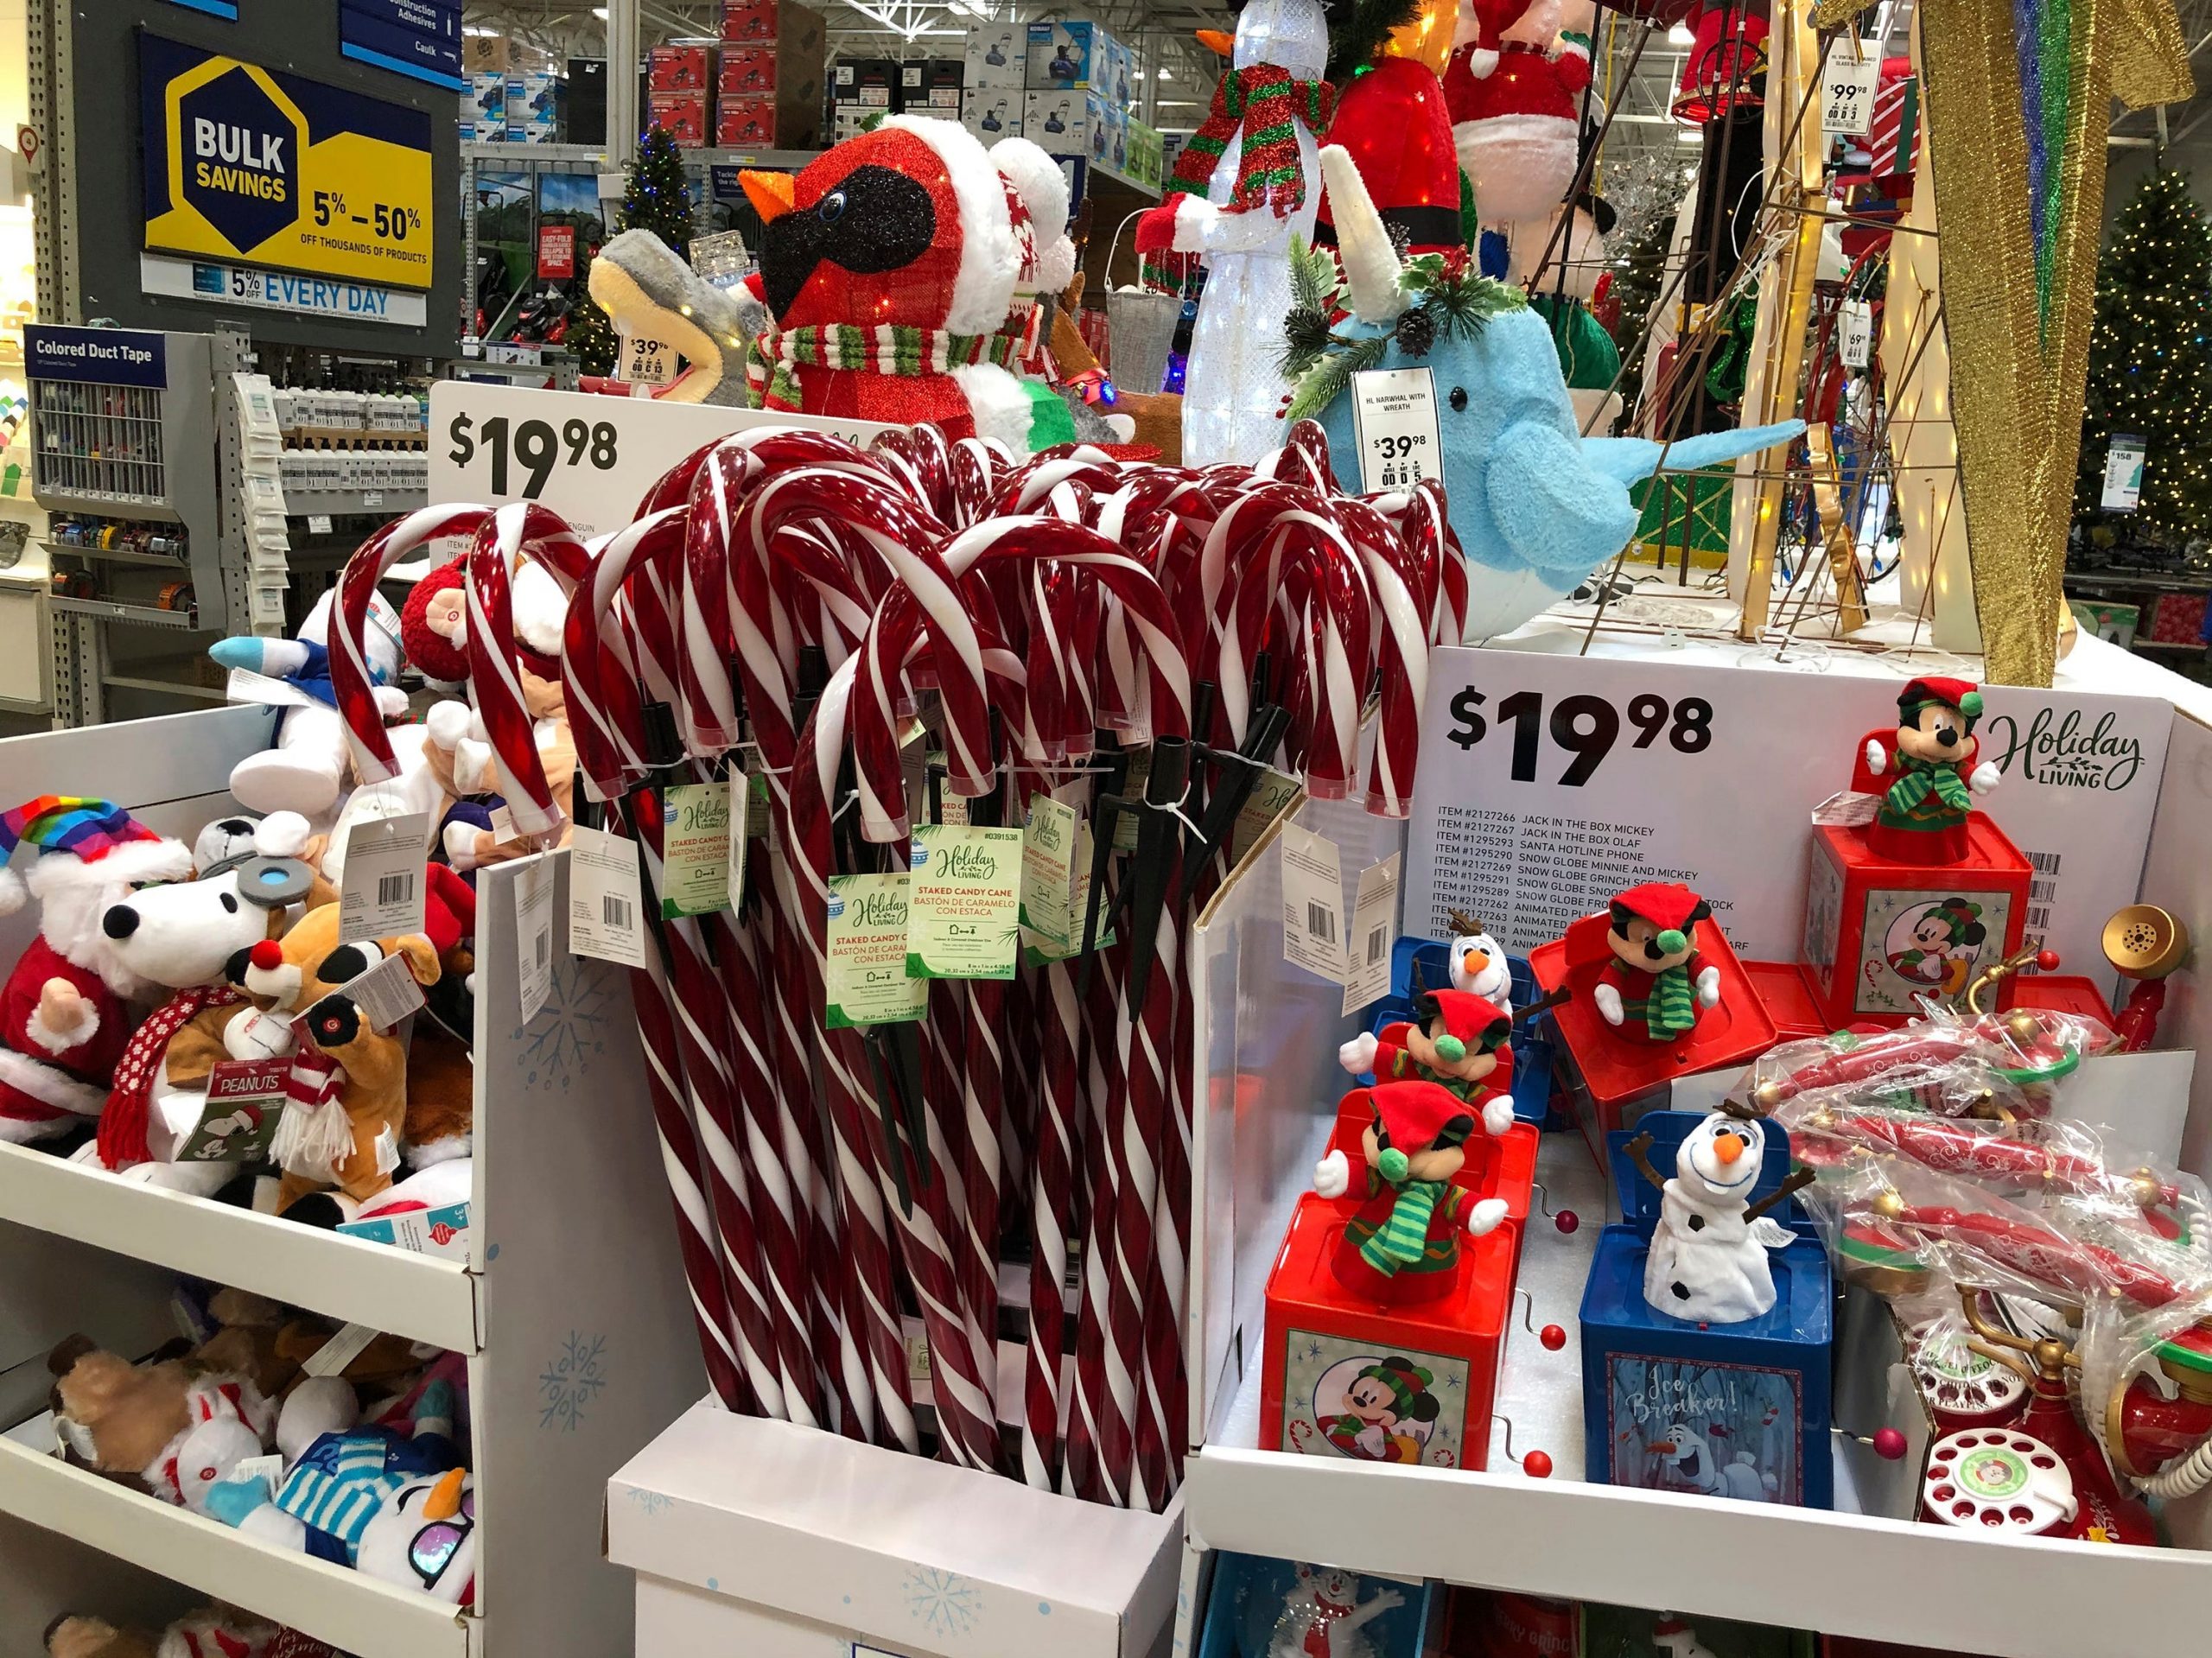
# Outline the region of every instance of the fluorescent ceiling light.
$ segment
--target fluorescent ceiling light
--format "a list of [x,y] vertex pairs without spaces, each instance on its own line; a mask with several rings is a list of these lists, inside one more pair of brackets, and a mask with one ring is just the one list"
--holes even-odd
[[593,14],[594,17],[602,22],[608,21],[608,10],[603,6],[593,9]]
[[1688,47],[1694,44],[1694,35],[1686,23],[1677,22],[1669,29],[1666,38],[1669,44],[1680,47]]
[[1703,136],[1701,129],[1694,128],[1685,128],[1677,130],[1676,142],[1686,144],[1695,144],[1701,143]]
[[1166,81],[1170,79],[1170,71],[1164,67],[1158,69],[1156,73],[1156,79],[1160,81]]

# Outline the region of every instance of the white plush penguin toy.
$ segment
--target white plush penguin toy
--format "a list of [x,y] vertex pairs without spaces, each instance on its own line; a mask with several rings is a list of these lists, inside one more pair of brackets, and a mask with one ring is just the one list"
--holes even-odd
[[1678,1319],[1710,1324],[1738,1324],[1762,1316],[1775,1305],[1777,1293],[1768,1252],[1788,1245],[1796,1235],[1764,1213],[1813,1178],[1808,1171],[1793,1174],[1774,1193],[1753,1204],[1750,1200],[1762,1170],[1765,1142],[1764,1124],[1758,1119],[1722,1110],[1709,1114],[1685,1137],[1677,1153],[1675,1177],[1662,1181],[1646,1159],[1652,1137],[1642,1134],[1627,1147],[1645,1176],[1662,1193],[1661,1214],[1647,1255],[1643,1293],[1653,1309]]
[[1449,945],[1447,962],[1452,988],[1478,995],[1510,1016],[1511,1013],[1511,972],[1503,945],[1486,931],[1481,921],[1454,909],[1447,913],[1454,932]]

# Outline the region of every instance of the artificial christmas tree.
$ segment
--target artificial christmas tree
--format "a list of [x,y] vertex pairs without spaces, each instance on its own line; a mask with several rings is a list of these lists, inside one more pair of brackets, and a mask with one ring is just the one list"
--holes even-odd
[[1612,334],[1626,366],[1618,388],[1624,409],[1632,419],[1643,384],[1645,366],[1641,349],[1665,276],[1666,257],[1674,226],[1672,214],[1653,213],[1630,239],[1616,265],[1611,295],[1618,308]]
[[[688,257],[690,240],[694,232],[694,209],[683,156],[667,132],[657,126],[647,128],[641,136],[638,153],[631,166],[616,228],[621,230],[650,230],[681,257]],[[605,375],[613,372],[619,345],[615,331],[603,309],[588,297],[588,283],[573,313],[563,342],[584,375]]]
[[[2125,518],[2133,536],[2175,543],[2212,534],[2212,225],[2181,174],[2160,167],[2146,177],[2120,214],[2100,260],[2075,505],[2077,523],[2118,529]],[[2101,507],[2108,454],[2114,434],[2139,440],[2143,454],[2139,502],[2133,514],[2108,512]]]

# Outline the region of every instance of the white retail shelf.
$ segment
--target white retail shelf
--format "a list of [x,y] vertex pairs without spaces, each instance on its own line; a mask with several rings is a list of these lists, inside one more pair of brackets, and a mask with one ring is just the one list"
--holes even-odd
[[360,1658],[467,1658],[478,1649],[478,1621],[424,1596],[353,1571],[265,1545],[217,1521],[172,1506],[10,1439],[0,1439],[0,1511],[61,1534],[234,1605],[314,1636]]
[[287,1303],[464,1354],[480,1350],[478,1279],[461,1265],[124,1179],[36,1150],[0,1143],[0,1217],[204,1279],[258,1292]]

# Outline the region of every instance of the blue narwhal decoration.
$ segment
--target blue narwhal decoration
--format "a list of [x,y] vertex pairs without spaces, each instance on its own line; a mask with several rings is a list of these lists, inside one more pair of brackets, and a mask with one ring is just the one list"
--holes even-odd
[[[1433,372],[1450,519],[1467,561],[1471,588],[1465,638],[1477,641],[1517,627],[1573,590],[1625,545],[1638,520],[1628,486],[1654,474],[1663,451],[1669,469],[1691,470],[1757,452],[1802,434],[1802,420],[1684,438],[1665,446],[1648,439],[1581,437],[1548,327],[1516,290],[1433,254],[1401,260],[1346,150],[1329,145],[1319,156],[1338,236],[1343,285],[1338,293],[1326,253],[1300,250],[1298,306],[1290,317],[1285,368],[1296,384],[1284,417],[1318,417],[1342,473],[1357,472],[1351,372],[1427,367]],[[1332,301],[1350,312],[1332,328],[1326,319]]]

